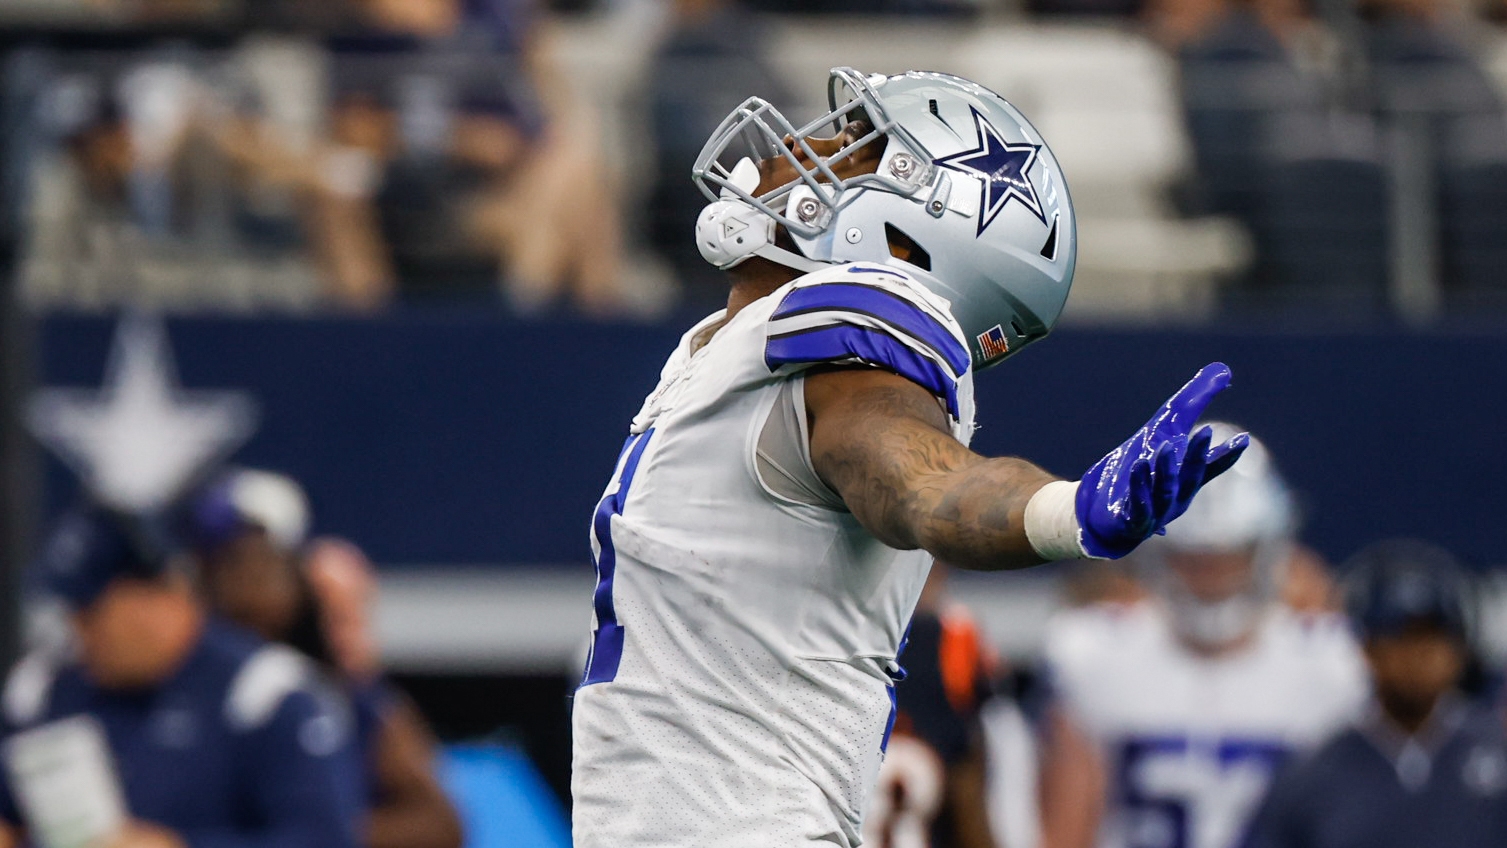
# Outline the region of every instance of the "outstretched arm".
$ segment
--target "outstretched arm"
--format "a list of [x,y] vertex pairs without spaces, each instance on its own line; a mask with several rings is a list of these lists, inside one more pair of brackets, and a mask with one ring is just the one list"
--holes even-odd
[[807,377],[805,391],[813,466],[822,479],[838,493],[861,524],[883,542],[898,549],[925,549],[940,559],[963,568],[989,570],[1029,567],[1043,562],[1025,535],[1023,516],[1027,501],[1045,484],[1057,478],[1019,458],[985,458],[969,450],[950,434],[945,413],[935,398],[918,384],[887,371],[866,368],[813,372]]
[[1191,429],[1209,402],[1229,384],[1229,369],[1217,363],[1206,367],[1161,406],[1142,428],[1091,468],[1078,483],[1061,481],[1022,458],[985,458],[968,450],[949,433],[945,416],[936,399],[916,382],[879,369],[844,369],[810,372],[805,388],[813,467],[866,529],[887,544],[900,549],[924,549],[940,559],[968,569],[991,570],[1028,567],[1054,558],[1123,556],[1184,512],[1199,488],[1232,465],[1249,442],[1245,434],[1215,446],[1210,428]]

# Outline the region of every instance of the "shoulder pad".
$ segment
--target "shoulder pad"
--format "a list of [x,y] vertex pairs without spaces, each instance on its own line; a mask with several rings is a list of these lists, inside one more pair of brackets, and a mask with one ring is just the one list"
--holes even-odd
[[889,370],[914,381],[945,401],[954,418],[958,417],[957,388],[971,366],[971,357],[961,331],[944,304],[903,273],[879,266],[847,265],[804,276],[786,290],[769,318],[764,359],[771,372],[786,366],[801,367],[827,363],[864,364]]
[[305,687],[312,674],[308,659],[292,649],[281,645],[267,645],[259,649],[244,662],[232,680],[225,703],[225,718],[231,728],[239,732],[255,729],[269,722],[288,695]]
[[46,653],[38,651],[27,655],[17,663],[7,679],[0,702],[6,721],[13,726],[20,726],[34,722],[45,713],[57,674],[58,668],[54,658]]

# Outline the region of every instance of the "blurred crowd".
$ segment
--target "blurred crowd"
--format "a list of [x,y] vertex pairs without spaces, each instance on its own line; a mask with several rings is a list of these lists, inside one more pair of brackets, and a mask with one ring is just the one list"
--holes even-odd
[[[749,93],[795,103],[771,25],[841,29],[852,14],[890,15],[895,27],[945,27],[976,18],[1001,26],[1109,18],[1161,46],[1176,65],[1183,126],[1158,144],[1191,147],[1192,169],[1158,188],[1173,217],[1237,220],[1255,252],[1212,271],[1219,301],[1231,311],[1317,309],[1326,317],[1396,314],[1413,320],[1500,306],[1507,288],[1507,135],[1495,6],[1477,8],[1456,0],[1362,0],[1353,4],[1283,0],[1037,0],[1022,6],[978,0],[680,0],[545,4],[540,0],[382,0],[111,3],[79,1],[110,26],[94,38],[18,38],[7,71],[7,125],[19,142],[8,169],[25,173],[23,288],[34,305],[88,308],[142,300],[176,308],[375,311],[399,303],[490,305],[527,315],[558,308],[590,316],[654,315],[682,299],[697,308],[716,305],[722,286],[688,237],[703,200],[687,178],[690,162],[715,123]],[[560,30],[585,12],[609,22],[613,36],[591,47],[644,55],[617,103],[603,103],[562,56]],[[1096,215],[1090,190],[1083,214]]]
[[35,301],[60,304],[154,303],[172,307],[304,307],[320,304],[367,312],[400,301],[498,301],[527,314],[564,299],[589,315],[632,310],[620,283],[621,213],[601,161],[594,121],[553,68],[536,9],[521,0],[356,0],[327,4],[251,4],[242,25],[224,43],[206,47],[180,38],[144,38],[117,50],[109,40],[82,50],[23,49],[12,62],[12,82],[31,113],[27,150],[32,161],[23,285]]
[[[1475,8],[1442,0],[1365,0],[1349,5],[1264,0],[1229,4],[1169,1],[1150,4],[1146,19],[1156,36],[1179,56],[1185,114],[1196,161],[1196,179],[1183,188],[1181,204],[1235,216],[1254,234],[1258,258],[1235,293],[1240,303],[1331,302],[1364,312],[1427,312],[1444,306],[1463,312],[1485,305],[1500,307],[1507,259],[1502,239],[1507,203],[1507,121],[1500,78],[1493,78],[1483,51],[1493,32]],[[1406,290],[1420,278],[1438,281],[1436,292]]]

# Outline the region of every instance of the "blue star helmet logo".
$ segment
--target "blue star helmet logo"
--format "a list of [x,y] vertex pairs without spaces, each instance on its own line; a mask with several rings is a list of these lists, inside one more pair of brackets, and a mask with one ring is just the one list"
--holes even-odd
[[998,132],[976,108],[970,107],[975,120],[979,147],[934,160],[934,164],[962,173],[978,177],[980,181],[980,211],[976,237],[982,233],[1011,199],[1017,200],[1046,225],[1046,219],[1034,186],[1028,174],[1038,155],[1041,145],[1026,143],[1012,144],[1002,139]]

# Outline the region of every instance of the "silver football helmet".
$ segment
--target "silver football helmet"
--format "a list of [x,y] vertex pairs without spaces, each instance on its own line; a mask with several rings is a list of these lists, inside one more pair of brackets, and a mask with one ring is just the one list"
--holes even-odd
[[[947,301],[969,340],[975,370],[991,366],[1052,330],[1064,306],[1074,271],[1077,247],[1074,214],[1059,164],[1036,130],[1011,104],[982,86],[952,75],[914,71],[893,76],[865,75],[846,67],[830,71],[829,113],[797,128],[767,101],[754,96],[736,108],[710,137],[693,167],[693,178],[711,202],[698,221],[696,238],[703,256],[718,268],[730,268],[754,255],[805,272],[838,263],[863,262],[900,267]],[[840,179],[832,167],[871,143],[884,145],[876,172]],[[858,119],[872,128],[823,160],[807,140],[837,133]],[[781,156],[795,169],[796,178],[757,195],[760,161]],[[911,246],[909,262],[895,257],[891,244]],[[790,236],[786,247],[778,243],[779,226]]]
[[[1175,629],[1186,639],[1197,644],[1216,647],[1231,642],[1248,633],[1279,596],[1287,562],[1292,553],[1298,518],[1289,489],[1278,473],[1265,446],[1254,437],[1240,462],[1204,487],[1186,512],[1167,526],[1165,538],[1153,539],[1145,551],[1156,573],[1151,584],[1167,606]],[[1179,560],[1191,563],[1191,568],[1218,558],[1239,558],[1248,562],[1248,575],[1238,591],[1213,599],[1201,597],[1169,565]],[[1231,424],[1213,422],[1215,442],[1229,439],[1241,430]]]

